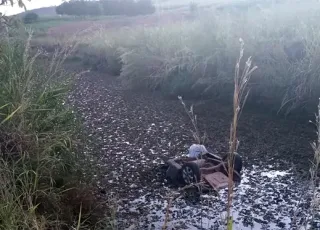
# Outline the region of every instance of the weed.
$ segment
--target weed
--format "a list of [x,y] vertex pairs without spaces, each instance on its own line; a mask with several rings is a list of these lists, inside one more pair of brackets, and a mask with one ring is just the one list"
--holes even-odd
[[229,149],[228,160],[228,179],[229,177],[228,186],[228,192],[227,215],[227,230],[233,230],[233,224],[232,211],[233,189],[234,181],[233,183],[234,167],[235,155],[237,151],[239,143],[237,136],[237,132],[238,122],[244,105],[248,96],[249,92],[247,88],[250,78],[252,74],[257,68],[257,66],[251,67],[252,63],[251,57],[249,57],[245,64],[245,66],[241,75],[240,70],[241,63],[244,53],[244,43],[242,39],[239,40],[241,45],[240,50],[240,54],[235,67],[234,84],[233,110],[233,118],[230,129]]
[[[16,38],[6,35],[1,37],[0,44],[0,154],[0,229],[35,229],[39,230],[50,229],[87,229],[88,224],[95,225],[96,220],[92,216],[97,205],[97,201],[92,192],[91,188],[87,186],[80,190],[81,185],[80,178],[75,177],[76,158],[74,145],[76,125],[72,111],[67,107],[65,101],[69,86],[71,76],[63,70],[63,63],[73,50],[74,46],[57,50],[49,57],[50,61],[42,63],[38,58],[43,57],[42,51],[31,52],[30,47],[31,36]],[[71,179],[75,184],[70,184]]]
[[193,105],[190,106],[190,110],[189,111],[181,96],[178,97],[178,98],[183,106],[193,126],[194,131],[191,131],[194,139],[195,140],[197,144],[204,144],[205,142],[207,137],[206,134],[202,135],[201,134],[198,127],[197,115],[194,114]]
[[[132,87],[146,87],[152,90],[160,90],[166,93],[184,96],[210,95],[216,97],[231,98],[233,91],[233,72],[230,67],[237,58],[237,38],[242,37],[247,43],[246,50],[251,53],[260,69],[254,72],[255,77],[251,84],[255,85],[251,96],[253,102],[261,101],[268,101],[272,109],[277,109],[281,112],[289,113],[300,106],[306,105],[309,100],[318,97],[319,80],[318,75],[319,40],[317,12],[319,6],[312,3],[304,4],[294,3],[282,3],[275,5],[263,5],[258,8],[249,8],[244,11],[237,10],[231,14],[227,11],[211,10],[203,11],[196,20],[160,25],[150,28],[138,28],[120,30],[109,35],[105,31],[105,36],[98,38],[107,41],[105,44],[113,44],[113,49],[118,52],[107,52],[115,55],[115,59],[119,58],[122,65],[120,76],[125,83]],[[294,15],[288,13],[287,9],[296,10]]]
[[317,129],[317,140],[311,144],[314,152],[314,158],[312,162],[311,161],[310,174],[310,179],[311,185],[310,187],[311,191],[311,204],[310,208],[311,214],[311,218],[310,223],[314,223],[315,217],[318,212],[318,211],[320,204],[319,200],[320,200],[318,188],[319,186],[318,176],[320,163],[320,101],[319,99],[318,112],[314,123],[310,121],[310,122],[314,124]]
[[[235,153],[236,155],[239,144],[237,137],[237,131],[238,123],[242,110],[244,106],[249,93],[247,88],[248,84],[253,72],[257,69],[257,66],[252,67],[252,62],[251,57],[248,58],[243,69],[241,74],[241,62],[243,58],[244,54],[244,42],[240,37],[240,54],[235,66],[234,83],[233,111],[233,118],[231,123],[229,144],[228,165],[228,191],[227,210],[227,214],[226,218],[227,222],[227,230],[233,230],[232,206],[234,181],[233,179],[234,173],[234,169]],[[178,97],[178,98],[182,104],[193,126],[194,130],[192,133],[194,138],[199,144],[203,143],[205,139],[201,136],[198,128],[197,121],[197,117],[198,116],[194,115],[193,106],[191,106],[189,111],[181,96]],[[166,220],[163,229],[167,229],[168,216],[168,209],[166,213]],[[170,208],[172,200],[169,199],[167,209]],[[200,193],[202,192],[200,188]]]

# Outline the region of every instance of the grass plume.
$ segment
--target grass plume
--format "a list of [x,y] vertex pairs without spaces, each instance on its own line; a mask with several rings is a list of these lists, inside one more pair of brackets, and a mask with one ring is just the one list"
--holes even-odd
[[245,64],[245,66],[241,74],[241,63],[244,53],[244,43],[242,39],[240,39],[240,53],[235,67],[234,84],[233,110],[233,118],[230,129],[229,149],[228,160],[228,176],[229,180],[228,185],[228,190],[227,213],[227,229],[232,230],[233,221],[232,214],[233,187],[234,163],[234,157],[239,145],[239,142],[237,136],[237,132],[238,122],[244,105],[246,101],[247,97],[249,93],[247,86],[249,81],[252,74],[257,68],[256,66],[252,67],[252,61],[250,56]]
[[193,129],[191,132],[193,136],[193,137],[197,144],[204,144],[207,137],[205,132],[202,136],[198,127],[198,124],[197,115],[195,114],[194,113],[193,105],[190,106],[190,109],[188,109],[186,105],[181,96],[178,97],[178,98],[184,108],[185,111],[189,118],[192,124],[193,128]]

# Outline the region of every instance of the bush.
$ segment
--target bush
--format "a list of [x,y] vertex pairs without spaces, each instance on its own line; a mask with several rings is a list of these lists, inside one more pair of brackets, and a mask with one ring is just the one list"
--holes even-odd
[[102,8],[100,3],[96,1],[72,1],[68,2],[65,2],[56,8],[56,13],[60,15],[66,15],[85,16],[97,16],[102,15]]
[[139,1],[131,0],[101,0],[99,1],[75,1],[65,2],[60,5],[56,9],[57,14],[62,15],[90,16],[105,15],[128,15],[132,16],[137,15],[151,14],[155,12],[155,8],[151,0],[137,0]]
[[111,47],[102,46],[99,44],[82,44],[77,50],[74,57],[77,58],[82,61],[83,64],[93,70],[97,71],[106,72],[113,75],[120,75],[121,68],[121,64],[119,58],[117,58],[117,50]]
[[[135,4],[135,8],[134,6],[135,11],[131,13],[133,14],[131,15],[144,15],[153,14],[155,11],[155,7],[152,2],[152,0],[138,0]],[[129,16],[131,12],[129,10],[128,14]]]
[[197,14],[198,10],[198,5],[194,2],[190,2],[189,9],[191,16],[195,16]]
[[[252,54],[254,62],[259,68],[252,78],[253,90],[249,99],[254,102],[263,101],[282,111],[291,111],[319,97],[320,80],[319,75],[320,51],[319,16],[319,5],[313,4],[280,4],[273,8],[255,8],[244,11],[234,11],[233,15],[224,11],[204,12],[197,20],[155,27],[131,29],[128,33],[127,41],[118,44],[122,66],[121,77],[126,83],[132,86],[146,87],[184,96],[195,95],[199,96],[204,95],[218,97],[231,98],[232,93],[233,71],[232,66],[237,57],[238,41],[240,37],[245,41],[247,53]],[[121,41],[121,32],[117,38],[114,34],[112,39]],[[290,14],[288,10],[295,10],[296,14]]]
[[31,12],[32,13],[28,13],[24,16],[23,20],[25,24],[30,24],[35,22],[38,21],[39,17],[38,14]]
[[66,58],[72,51],[74,46],[57,50],[50,61],[39,64],[41,52],[30,55],[30,43],[31,38],[25,39],[17,34],[13,37],[2,34],[0,41],[0,164],[0,229],[68,229],[75,228],[80,229],[79,219],[82,224],[95,224],[92,213],[97,204],[91,188],[81,184],[81,174],[76,173],[78,163],[73,143],[75,139],[76,125],[72,111],[67,108],[65,103],[70,77],[62,68],[62,64]]

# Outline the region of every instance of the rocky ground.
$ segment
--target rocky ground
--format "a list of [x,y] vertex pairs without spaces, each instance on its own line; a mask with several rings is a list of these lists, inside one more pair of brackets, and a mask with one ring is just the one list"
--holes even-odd
[[[87,138],[83,151],[91,157],[92,169],[87,171],[98,181],[99,190],[104,197],[116,196],[119,202],[118,219],[118,229],[162,229],[168,197],[178,190],[171,186],[164,178],[164,163],[169,158],[185,155],[188,148],[193,142],[190,130],[192,127],[178,99],[166,99],[156,94],[129,91],[123,88],[117,78],[92,72],[84,75],[77,80],[76,86],[69,98],[76,112],[81,118]],[[312,157],[312,151],[309,143],[315,138],[312,126],[306,121],[301,123],[267,115],[262,111],[256,112],[247,107],[242,115],[239,130],[240,147],[239,152],[243,157],[244,163],[243,180],[236,189],[234,207],[235,229],[293,229],[291,224],[295,219],[298,223],[305,215],[310,202],[305,198],[308,193],[306,179],[309,161]],[[221,191],[219,196],[212,194],[203,195],[200,201],[195,203],[183,198],[174,201],[170,210],[169,229],[219,229],[223,222],[225,210],[226,191]],[[208,134],[208,141],[206,145],[212,152],[219,154],[225,153],[228,148],[229,125],[231,118],[230,106],[207,101],[197,101],[194,109],[199,118],[200,129]],[[193,103],[186,100],[187,104]]]

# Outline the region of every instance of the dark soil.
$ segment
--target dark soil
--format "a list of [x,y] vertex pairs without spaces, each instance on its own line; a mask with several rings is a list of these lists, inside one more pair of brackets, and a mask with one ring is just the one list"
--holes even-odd
[[[81,77],[77,80],[75,89],[69,98],[77,114],[81,117],[87,138],[83,152],[91,158],[92,170],[86,173],[92,175],[98,182],[100,193],[105,197],[116,195],[119,200],[119,224],[136,224],[136,229],[161,229],[166,201],[166,196],[175,190],[164,179],[163,171],[164,162],[170,158],[185,155],[189,146],[194,142],[191,133],[192,126],[178,99],[174,100],[165,99],[157,94],[130,91],[122,87],[118,78],[92,72]],[[239,153],[243,156],[244,166],[244,181],[237,191],[234,208],[239,211],[234,214],[237,223],[241,226],[253,225],[257,229],[291,229],[285,226],[292,221],[292,208],[298,208],[304,211],[308,206],[308,202],[297,203],[306,190],[304,180],[308,175],[309,159],[312,159],[312,150],[310,144],[315,138],[314,129],[307,119],[303,123],[278,117],[271,117],[264,111],[246,107],[241,116],[238,135],[240,142]],[[198,117],[200,129],[208,134],[207,147],[213,152],[221,155],[227,151],[231,116],[231,105],[216,103],[212,101],[201,101],[193,102],[185,101],[189,104],[194,103],[194,110]],[[224,198],[226,193],[222,191],[221,199],[208,195],[202,200],[200,212],[195,206],[187,204],[185,200],[178,200],[174,205],[172,213],[173,217],[172,226],[181,226],[175,229],[217,229],[217,217],[225,208]],[[268,176],[268,171],[275,172],[286,172],[278,176]],[[199,226],[205,217],[207,227]],[[184,227],[180,225],[179,220],[184,223]],[[267,226],[269,222],[275,224]]]

